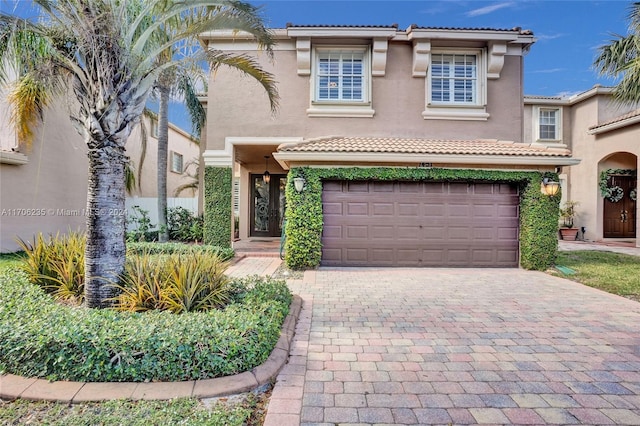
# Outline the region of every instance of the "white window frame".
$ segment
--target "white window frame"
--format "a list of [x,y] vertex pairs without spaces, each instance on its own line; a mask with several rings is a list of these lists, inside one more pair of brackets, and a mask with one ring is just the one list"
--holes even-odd
[[[184,172],[184,158],[182,154],[172,151],[171,152],[171,169],[170,167],[171,172],[181,174]],[[179,163],[180,167],[178,168],[176,165],[176,160],[179,159]]]
[[[372,117],[376,112],[372,109],[371,94],[371,82],[372,78],[370,45],[346,45],[342,46],[312,46],[312,55],[310,89],[310,106],[307,110],[308,117]],[[362,90],[362,100],[319,99],[319,63],[322,56],[328,54],[354,54],[352,53],[362,54],[363,61]]]
[[[547,145],[552,144],[562,144],[562,122],[563,118],[562,113],[562,108],[554,106],[537,106],[534,108],[533,121],[534,141]],[[541,117],[541,113],[544,111],[551,111],[555,112],[555,117],[556,121],[555,128],[555,134],[554,138],[542,138],[540,133]]]
[[[435,49],[431,52],[430,65],[427,71],[427,77],[425,80],[425,109],[422,114],[424,119],[467,120],[478,120],[485,121],[490,117],[486,110],[487,98],[487,56],[486,49],[451,49]],[[476,76],[475,85],[474,102],[432,101],[432,79],[433,61],[434,57],[442,55],[467,55],[476,57]]]
[[158,120],[154,118],[150,118],[150,132],[151,136],[157,139],[158,138],[159,130]]

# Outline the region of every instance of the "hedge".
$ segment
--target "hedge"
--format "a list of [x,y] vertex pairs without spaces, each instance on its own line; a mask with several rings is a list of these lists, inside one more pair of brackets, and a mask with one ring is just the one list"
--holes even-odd
[[232,202],[232,167],[217,167],[209,166],[205,168],[204,183],[204,243],[223,247],[231,247]]
[[[517,184],[520,190],[520,266],[526,269],[545,270],[554,263],[557,250],[557,232],[560,196],[549,197],[541,194],[540,187],[543,176],[557,180],[557,174],[551,173],[462,169],[376,167],[368,168],[319,168],[301,167],[291,169],[288,175],[286,193],[287,201],[286,249],[285,262],[290,269],[305,269],[318,267],[321,261],[322,249],[321,238],[323,227],[322,204],[322,181],[327,179],[350,180],[392,180],[501,182]],[[304,191],[298,194],[292,182],[295,177],[303,177],[306,182]]]
[[37,286],[30,283],[23,271],[9,270],[0,275],[0,374],[9,373],[30,377],[40,377],[52,380],[133,382],[152,381],[180,381],[219,377],[250,370],[264,362],[272,351],[279,337],[282,324],[288,312],[291,296],[284,281],[268,281],[256,277],[235,285],[239,292],[235,301],[224,310],[202,313],[172,314],[168,312],[129,313],[106,309],[98,310],[64,306],[56,303]]
[[235,254],[234,250],[228,247],[222,247],[205,244],[201,245],[195,244],[176,243],[170,242],[166,243],[148,242],[128,242],[126,245],[128,254],[141,254],[145,253],[152,254],[179,254],[200,253],[216,255],[225,261],[233,258]]

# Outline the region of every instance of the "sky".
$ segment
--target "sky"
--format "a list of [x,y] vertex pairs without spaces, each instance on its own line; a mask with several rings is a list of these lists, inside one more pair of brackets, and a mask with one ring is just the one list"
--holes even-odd
[[[599,46],[606,44],[617,35],[627,35],[627,16],[632,2],[615,0],[586,1],[566,0],[522,0],[500,1],[465,0],[418,0],[404,1],[382,0],[291,0],[257,1],[250,0],[253,5],[262,6],[262,14],[267,25],[274,28],[285,28],[286,24],[383,25],[398,24],[399,29],[405,29],[412,24],[431,27],[452,27],[510,29],[518,27],[532,31],[537,41],[525,57],[524,94],[550,96],[575,94],[588,90],[596,84],[613,85],[615,81],[599,78],[592,65]],[[173,103],[170,110],[170,121],[190,132],[189,117],[181,106]]]

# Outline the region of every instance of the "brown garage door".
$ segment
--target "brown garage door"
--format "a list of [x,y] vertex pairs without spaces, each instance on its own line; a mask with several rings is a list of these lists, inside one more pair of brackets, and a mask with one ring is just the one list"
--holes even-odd
[[322,264],[330,266],[415,266],[470,267],[518,267],[518,190],[516,186],[504,183],[392,182],[325,181],[323,185],[323,209],[324,219]]

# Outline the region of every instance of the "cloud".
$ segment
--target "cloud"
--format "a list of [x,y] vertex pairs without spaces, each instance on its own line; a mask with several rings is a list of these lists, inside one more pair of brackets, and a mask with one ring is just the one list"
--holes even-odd
[[552,69],[547,69],[532,71],[528,71],[528,73],[533,74],[544,74],[560,72],[566,71],[566,68],[550,68]]
[[510,7],[515,4],[512,2],[504,2],[472,10],[466,13],[466,17],[474,17],[489,14],[496,11],[505,8]]
[[535,34],[535,38],[540,41],[542,41],[551,40],[567,36],[563,33],[558,33],[554,34]]

